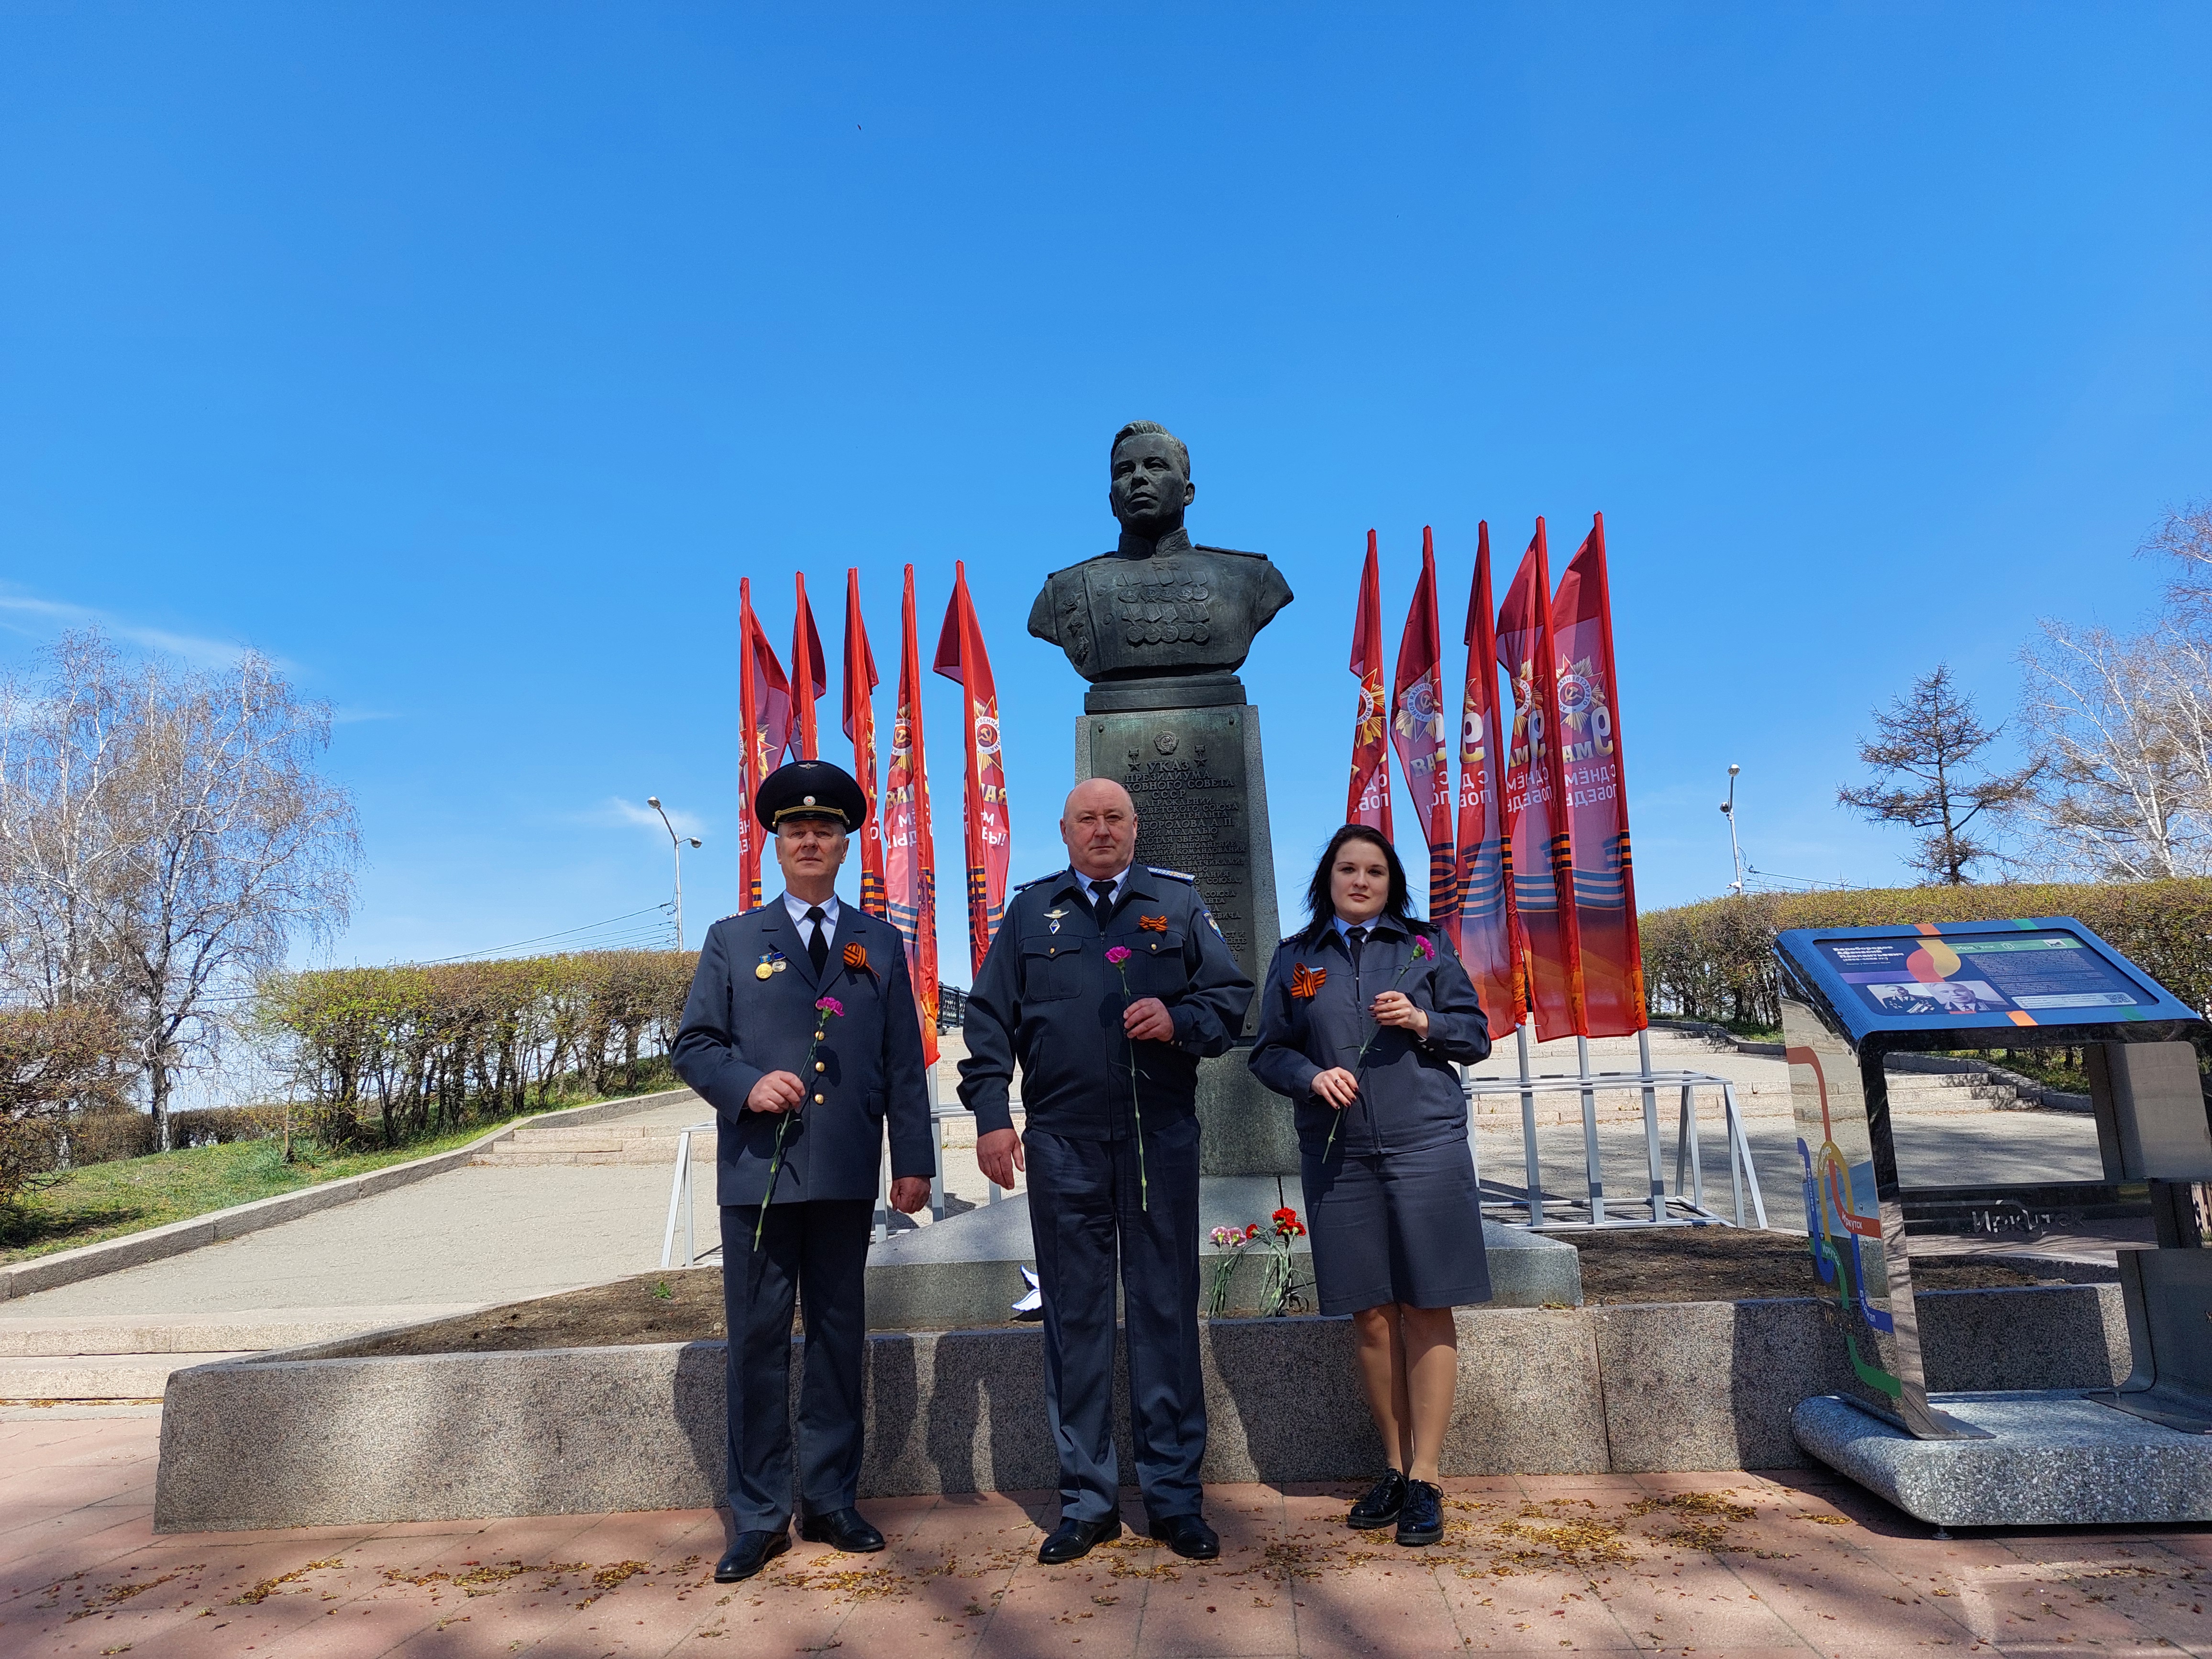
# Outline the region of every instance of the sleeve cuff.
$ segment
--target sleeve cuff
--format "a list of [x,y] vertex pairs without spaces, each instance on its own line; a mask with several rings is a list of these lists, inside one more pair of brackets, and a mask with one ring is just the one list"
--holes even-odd
[[979,1136],[1012,1127],[1010,1103],[1005,1098],[995,1101],[978,1102],[972,1108]]

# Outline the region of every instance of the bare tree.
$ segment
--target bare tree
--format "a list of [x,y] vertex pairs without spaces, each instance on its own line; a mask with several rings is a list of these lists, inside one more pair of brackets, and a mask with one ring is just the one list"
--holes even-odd
[[1985,811],[1996,817],[2016,808],[2029,794],[2037,769],[2034,763],[2013,773],[1990,773],[1978,758],[2000,733],[1980,724],[1971,699],[1958,691],[1947,665],[1940,664],[1885,711],[1874,711],[1879,737],[1859,744],[1859,759],[1881,775],[1875,785],[1838,790],[1838,801],[1875,821],[1900,823],[1923,832],[1909,864],[1931,883],[1957,885],[1970,881],[1972,866],[1997,856],[1994,846],[1969,834],[1969,826]]
[[98,1000],[125,1023],[153,1112],[157,1146],[169,1146],[168,1107],[179,1072],[213,1055],[226,1006],[282,961],[293,938],[326,938],[349,915],[358,842],[350,796],[314,770],[330,733],[327,706],[300,700],[266,659],[250,653],[226,672],[184,672],[156,660],[126,666],[96,635],[75,635],[52,652],[42,697],[16,690],[0,713],[23,714],[0,763],[0,887],[8,892],[8,963],[27,987],[52,986],[42,1000]]
[[2031,749],[2043,763],[2031,815],[2039,825],[2039,863],[2050,872],[2130,879],[2212,873],[2212,503],[2171,511],[2139,550],[2177,561],[2160,612],[2148,630],[2132,636],[2045,619],[2040,637],[2021,653],[2026,680],[2021,716]]
[[130,848],[128,777],[132,744],[129,676],[113,650],[94,633],[65,635],[49,653],[45,685],[35,689],[12,677],[0,684],[0,988],[9,1000],[47,1009],[100,1002],[111,987],[113,898]]

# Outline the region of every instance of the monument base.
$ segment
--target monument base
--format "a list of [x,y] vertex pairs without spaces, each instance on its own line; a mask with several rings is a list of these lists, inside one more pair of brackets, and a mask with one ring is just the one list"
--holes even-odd
[[[896,1234],[871,1248],[866,1272],[867,1324],[872,1331],[967,1324],[986,1328],[1006,1323],[1011,1306],[1028,1291],[1020,1267],[1036,1261],[1026,1191],[931,1224]],[[1484,1236],[1496,1307],[1575,1306],[1582,1303],[1579,1254],[1571,1244],[1520,1228],[1486,1220]],[[1267,1225],[1273,1211],[1285,1200],[1303,1211],[1304,1202],[1298,1180],[1266,1176],[1200,1178],[1199,1231],[1202,1240],[1217,1226]],[[1229,1311],[1240,1316],[1257,1312],[1264,1271],[1264,1251],[1248,1246],[1232,1271]],[[1303,1238],[1293,1244],[1297,1279],[1311,1286],[1310,1246]],[[1201,1281],[1210,1289],[1217,1253],[1201,1244]]]
[[1917,1518],[1940,1526],[2113,1525],[2212,1520],[2212,1437],[2181,1432],[2098,1403],[2078,1390],[1930,1395],[1944,1412],[1990,1437],[1974,1440],[1917,1440],[1835,1395],[1808,1398],[1791,1414],[1791,1433],[1800,1448]]
[[1201,1129],[1200,1168],[1203,1176],[1283,1176],[1295,1183],[1301,1167],[1291,1103],[1266,1088],[1251,1074],[1249,1065],[1249,1048],[1240,1047],[1225,1054],[1200,1061],[1195,1105]]

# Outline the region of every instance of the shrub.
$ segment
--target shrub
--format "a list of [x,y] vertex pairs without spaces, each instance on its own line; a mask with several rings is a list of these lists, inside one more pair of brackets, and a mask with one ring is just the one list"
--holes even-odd
[[271,976],[261,988],[256,1017],[260,1030],[289,1048],[297,1083],[314,1104],[314,1137],[333,1146],[369,1141],[392,1146],[482,1115],[501,1115],[548,1103],[563,1079],[598,1094],[638,1085],[649,1056],[665,1054],[673,1042],[696,958],[692,951],[605,951],[465,963],[346,969]]

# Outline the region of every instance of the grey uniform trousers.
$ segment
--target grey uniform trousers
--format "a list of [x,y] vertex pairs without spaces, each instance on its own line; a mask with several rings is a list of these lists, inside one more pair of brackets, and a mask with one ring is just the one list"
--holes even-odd
[[803,1296],[805,1342],[797,1432],[799,1497],[807,1515],[854,1506],[864,1447],[865,1268],[875,1207],[870,1200],[824,1200],[770,1205],[757,1251],[752,1239],[761,1206],[723,1206],[720,1211],[728,1351],[726,1492],[737,1530],[782,1530],[792,1516],[793,1450],[789,1382],[795,1292]]
[[1120,1478],[1113,1432],[1117,1259],[1126,1317],[1129,1398],[1137,1476],[1151,1520],[1200,1513],[1202,1498],[1199,1474],[1207,1430],[1197,1330],[1199,1124],[1188,1115],[1146,1130],[1142,1187],[1135,1140],[1098,1141],[1030,1131],[1024,1136],[1030,1212],[1043,1304],[1048,1412],[1060,1474],[1063,1516],[1091,1522],[1118,1514]]

